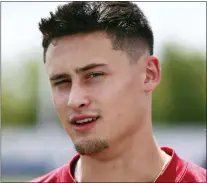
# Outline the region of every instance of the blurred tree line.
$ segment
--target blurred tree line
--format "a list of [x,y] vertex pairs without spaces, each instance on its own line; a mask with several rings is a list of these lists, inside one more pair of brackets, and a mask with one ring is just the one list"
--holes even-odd
[[186,49],[180,45],[174,44],[165,44],[163,51],[163,55],[161,67],[161,84],[157,88],[153,94],[153,120],[158,123],[175,124],[193,124],[206,123],[206,60],[205,56],[198,52],[192,49],[193,50]]
[[35,125],[37,120],[38,95],[38,84],[39,64],[36,59],[32,58],[34,59],[24,60],[19,67],[14,67],[14,69],[8,68],[10,69],[3,69],[2,76],[2,96],[1,100],[2,106],[2,127],[9,126],[26,126]]
[[[161,60],[161,84],[155,91],[153,94],[152,113],[154,124],[206,124],[206,60],[205,56],[198,52],[187,49],[180,45],[172,44],[165,44]],[[37,116],[39,105],[38,97],[41,90],[39,83],[39,68],[44,66],[43,61],[34,58],[32,59],[28,59],[22,66],[22,70],[17,72],[4,70],[3,69],[2,91],[2,127],[9,126],[31,126],[36,124],[38,120]],[[52,104],[48,104],[48,108],[50,108]],[[42,96],[40,100],[45,100]],[[49,113],[44,115],[50,115]],[[54,120],[58,120],[55,117]]]

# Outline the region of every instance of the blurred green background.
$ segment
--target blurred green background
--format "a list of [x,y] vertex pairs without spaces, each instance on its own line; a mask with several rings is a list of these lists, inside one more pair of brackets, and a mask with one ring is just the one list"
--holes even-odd
[[[60,124],[52,103],[50,88],[42,59],[41,36],[37,24],[41,17],[48,16],[49,11],[53,11],[60,4],[65,3],[53,2],[7,2],[1,4],[2,18],[2,30],[1,34],[2,40],[2,54],[1,95],[2,109],[1,113],[2,125],[2,145],[1,152],[2,156],[1,167],[2,173],[1,175],[2,181],[11,182],[25,181],[48,172],[49,171],[68,162],[75,153],[73,146]],[[169,146],[175,149],[180,156],[186,159],[205,167],[206,147],[206,45],[206,10],[204,3],[192,3],[140,2],[139,5],[149,19],[155,34],[155,55],[161,60],[161,84],[153,93],[152,113],[154,129],[154,133],[160,145]]]

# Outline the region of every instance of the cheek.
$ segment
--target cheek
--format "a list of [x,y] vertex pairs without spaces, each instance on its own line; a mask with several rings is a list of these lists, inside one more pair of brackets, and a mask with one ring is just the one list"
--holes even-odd
[[107,112],[109,118],[113,118],[114,122],[117,121],[121,124],[121,121],[126,122],[126,120],[133,120],[138,113],[141,112],[141,108],[143,96],[142,88],[137,80],[133,79],[134,78],[130,78],[127,80],[122,80],[122,82],[113,82],[107,87],[107,91],[106,89],[102,91],[99,96],[104,101],[102,102],[106,105],[104,107]]
[[123,108],[133,107],[137,99],[140,97],[141,93],[141,87],[137,80],[133,79],[127,79],[125,80],[121,80],[123,81],[117,80],[120,82],[111,82],[111,84],[106,87],[107,89],[101,91],[104,93],[99,93],[103,95],[101,95],[105,100],[105,101],[111,105],[114,105],[119,108]]
[[[67,107],[68,97],[68,93],[61,93],[57,91],[53,91],[52,93],[53,97],[53,101],[56,109],[58,113],[58,114],[63,113],[65,112],[63,111],[65,111]],[[61,116],[60,114],[59,116]]]

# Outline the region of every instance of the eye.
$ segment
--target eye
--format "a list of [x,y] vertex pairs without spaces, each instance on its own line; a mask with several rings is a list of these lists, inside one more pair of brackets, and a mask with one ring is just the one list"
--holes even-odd
[[103,73],[101,72],[94,72],[89,74],[88,73],[87,78],[93,78],[103,75]]
[[60,85],[66,83],[71,83],[71,81],[69,80],[62,80],[54,83],[55,86]]

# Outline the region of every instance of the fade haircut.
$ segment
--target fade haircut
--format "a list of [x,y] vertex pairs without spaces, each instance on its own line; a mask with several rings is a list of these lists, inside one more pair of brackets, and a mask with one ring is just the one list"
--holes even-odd
[[42,44],[44,51],[44,62],[46,62],[46,57],[45,59],[46,52],[51,42],[55,39],[65,36],[70,36],[81,33],[91,33],[99,31],[105,32],[110,39],[112,43],[113,49],[118,50],[123,50],[134,59],[137,60],[140,55],[140,53],[147,50],[150,55],[154,54],[153,53],[153,33],[147,19],[143,13],[137,5],[131,2],[126,1],[122,2],[115,1],[107,2],[102,1],[100,2],[85,2],[75,1],[57,7],[57,9],[55,13],[50,12],[50,17],[46,18],[42,18],[39,24],[39,28],[43,35],[43,39]]

